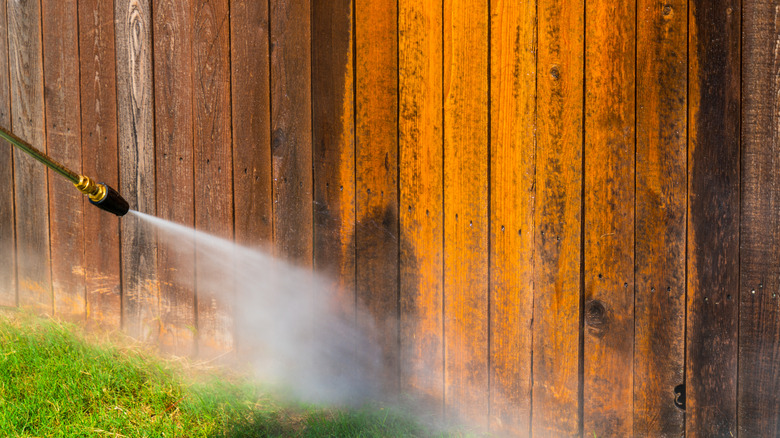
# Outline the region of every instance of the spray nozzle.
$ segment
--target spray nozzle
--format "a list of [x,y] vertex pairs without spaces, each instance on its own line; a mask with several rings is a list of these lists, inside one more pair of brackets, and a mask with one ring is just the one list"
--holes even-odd
[[90,203],[101,209],[119,216],[123,216],[129,211],[129,205],[116,190],[104,183],[97,183],[88,177],[80,174],[78,182],[74,184],[80,191],[89,197]]

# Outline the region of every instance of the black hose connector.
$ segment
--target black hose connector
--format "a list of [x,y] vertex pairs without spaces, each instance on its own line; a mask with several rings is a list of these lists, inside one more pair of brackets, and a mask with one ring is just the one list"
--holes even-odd
[[115,214],[117,216],[124,216],[129,210],[129,204],[116,190],[104,183],[98,183],[106,188],[106,194],[102,200],[96,201],[90,199],[90,203],[105,211]]

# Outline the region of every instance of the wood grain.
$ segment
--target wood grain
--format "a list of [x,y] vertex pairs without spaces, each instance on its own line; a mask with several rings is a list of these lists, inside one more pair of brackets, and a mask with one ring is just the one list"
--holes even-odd
[[[120,192],[134,210],[149,214],[156,215],[155,178],[154,111],[152,65],[152,20],[150,0],[115,0],[117,76],[120,80],[117,87],[118,135],[120,174]],[[156,242],[154,229],[134,216],[122,218],[122,234],[121,238],[123,327],[128,334],[141,340],[156,341],[159,335],[159,288],[157,282]]]
[[634,393],[634,436],[681,436],[684,432],[684,411],[676,407],[674,388],[684,382],[685,296],[685,230],[687,178],[686,158],[687,62],[687,0],[660,3],[653,1],[640,1],[637,6],[637,43],[636,112],[636,192],[635,267],[636,283],[635,306]]
[[442,50],[442,1],[420,2],[413,0],[401,0],[398,5],[399,49],[399,155],[400,221],[400,374],[403,389],[420,395],[440,419],[443,414],[444,379],[443,334],[443,141]]
[[[78,57],[78,44],[72,44],[79,39],[77,1],[43,0],[41,4],[42,12],[42,37],[46,134],[49,155],[53,158],[74,171],[80,171],[82,166],[79,68]],[[67,180],[54,174],[49,180],[49,200],[51,245],[52,281],[54,297],[54,313],[61,318],[83,322],[86,316],[85,251],[85,229],[83,219],[86,198]]]
[[[153,6],[155,123],[156,167],[156,202],[158,217],[188,226],[194,226],[193,114],[192,49],[192,1],[165,0],[155,2]],[[163,350],[180,355],[194,354],[195,350],[195,330],[196,322],[194,289],[187,283],[176,280],[182,278],[194,279],[194,250],[173,248],[167,245],[159,245],[158,250],[158,273],[160,292],[160,345]]]
[[586,3],[585,64],[584,225],[583,229],[585,259],[584,274],[584,389],[583,424],[585,436],[630,436],[633,431],[634,270],[635,60],[635,2],[592,1]]
[[742,103],[742,126],[741,223],[739,338],[738,413],[737,421],[739,436],[777,436],[780,432],[780,309],[778,305],[780,258],[780,191],[780,127],[777,123],[780,112],[780,103],[777,98],[780,88],[780,4],[776,1],[751,0],[743,2]]
[[481,429],[488,426],[488,233],[488,78],[489,74],[487,53],[489,9],[487,1],[444,0],[444,85],[444,204],[445,208],[444,243],[445,412],[448,418],[464,417]]
[[[31,308],[39,312],[53,312],[53,301],[51,279],[51,262],[48,205],[48,176],[46,167],[18,149],[14,151],[14,165],[15,223],[17,260],[18,300],[20,306]],[[41,41],[41,17],[40,2],[31,1],[15,2],[8,3],[9,49],[9,66],[11,74],[11,127],[15,134],[42,151],[46,151],[44,115],[44,100]]]
[[491,2],[490,81],[490,220],[489,228],[490,288],[490,430],[516,436],[530,436],[531,414],[533,288],[534,230],[536,118],[536,0]]
[[686,437],[736,435],[737,369],[737,343],[739,274],[740,76],[740,15],[739,2],[731,0],[704,1],[692,0],[689,6],[689,94],[688,187],[687,316],[686,357]]
[[[196,0],[193,7],[192,47],[193,93],[195,228],[228,240],[234,239],[232,144],[231,122],[229,10],[228,0]],[[226,273],[220,271],[205,258],[198,258],[196,250],[196,261],[198,352],[203,358],[217,355],[234,348],[234,289],[229,280],[216,284],[215,279],[224,278]]]
[[[15,212],[13,162],[13,147],[5,141],[0,141],[0,184],[8,189],[0,191],[0,306],[17,306],[16,276],[16,261]],[[0,0],[0,125],[6,129],[11,129],[11,100],[8,40],[8,26],[6,0]]]
[[539,0],[538,10],[537,106],[536,181],[534,230],[525,230],[534,234],[534,288],[532,432],[534,436],[580,436],[579,396],[579,367],[581,239],[581,228],[583,120],[583,67],[584,1],[567,2]]
[[390,390],[398,388],[398,192],[398,107],[397,0],[369,0],[355,4],[356,57],[356,184],[357,220],[355,234],[357,265],[356,269],[358,302],[369,314],[358,314],[359,325],[376,327],[377,342],[383,352],[383,379]]

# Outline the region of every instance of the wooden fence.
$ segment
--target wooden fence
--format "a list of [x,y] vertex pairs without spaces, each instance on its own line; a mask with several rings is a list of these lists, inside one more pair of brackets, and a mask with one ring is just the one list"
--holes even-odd
[[[348,300],[364,303],[377,323],[392,386],[426,393],[448,417],[465,416],[479,426],[522,436],[772,436],[780,434],[780,75],[779,0],[315,0],[80,0],[0,0],[0,122],[62,162],[119,188],[133,208],[254,246],[271,246],[279,256],[335,276]],[[0,156],[0,300],[4,305],[29,307],[105,328],[120,328],[179,354],[233,347],[229,306],[196,299],[199,293],[172,282],[171,257],[197,275],[199,262],[175,256],[128,217],[121,220],[87,205],[70,184],[7,147]]]

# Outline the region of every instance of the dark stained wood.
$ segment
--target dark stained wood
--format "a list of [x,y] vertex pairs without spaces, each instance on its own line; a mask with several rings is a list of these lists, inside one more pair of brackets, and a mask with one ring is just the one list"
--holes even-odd
[[[51,278],[50,241],[48,207],[48,176],[46,167],[20,150],[14,150],[14,165],[15,223],[17,260],[18,300],[19,306],[28,307],[40,312],[51,312],[53,308]],[[15,2],[8,3],[9,49],[9,64],[11,75],[11,127],[15,134],[40,150],[45,151],[44,100],[41,41],[41,17],[40,2],[34,1]]]
[[736,436],[737,368],[737,344],[739,273],[740,60],[740,15],[739,2],[734,0],[692,0],[690,4],[689,29],[689,93],[688,190],[687,315],[686,364],[686,437]]
[[536,0],[491,2],[490,117],[490,221],[489,227],[490,249],[490,357],[490,431],[516,436],[530,436],[531,415],[533,284],[534,230],[536,115]]
[[[0,306],[13,306],[17,305],[16,276],[16,245],[14,216],[15,212],[14,197],[13,150],[11,145],[4,141],[0,141],[0,184],[7,189],[0,191]],[[8,29],[6,1],[0,0],[0,125],[6,129],[11,129],[11,106],[10,75],[8,53]]]
[[[150,0],[115,0],[117,74],[120,79],[117,90],[120,178],[120,192],[132,209],[152,215],[156,214],[155,181],[154,111],[152,67],[152,21]],[[132,336],[147,341],[156,340],[159,334],[159,289],[157,283],[157,268],[155,230],[135,217],[123,217],[121,243],[122,271],[123,328]]]
[[681,436],[684,432],[684,411],[674,405],[674,388],[684,382],[685,280],[686,155],[687,67],[687,0],[663,2],[645,1],[638,2],[637,54],[636,187],[635,271],[636,275],[634,377],[634,436]]
[[737,424],[739,436],[780,436],[780,309],[779,305],[780,283],[777,278],[780,271],[780,166],[780,128],[777,123],[780,112],[780,103],[776,97],[780,91],[780,25],[778,19],[780,4],[776,0],[752,0],[743,2],[742,103],[741,239],[740,271],[738,410]]
[[[228,0],[196,0],[193,7],[192,47],[194,131],[194,163],[195,225],[197,229],[233,241],[233,195],[230,71],[230,29]],[[223,277],[225,273],[220,272],[207,260],[199,259],[196,252],[196,261],[198,353],[203,356],[210,356],[232,349],[234,345],[232,316],[234,303],[234,291],[228,280],[216,288],[213,279]]]
[[582,165],[584,1],[566,2],[538,0],[537,110],[536,179],[534,230],[511,230],[517,232],[534,232],[534,287],[532,431],[534,436],[580,436],[579,397],[579,346],[580,306]]
[[[156,162],[156,200],[158,217],[183,225],[194,226],[193,126],[192,37],[192,1],[164,0],[153,4],[155,126]],[[158,248],[158,273],[160,292],[160,345],[163,350],[181,355],[187,355],[195,352],[195,297],[191,282],[181,282],[181,278],[194,279],[194,251],[161,244]]]
[[633,431],[634,274],[635,54],[635,2],[586,1],[585,66],[584,216],[584,323],[584,359],[583,418],[584,436],[630,436]]
[[444,0],[444,50],[443,54],[444,124],[444,279],[445,387],[445,413],[448,419],[462,417],[482,429],[488,427],[488,300],[488,153],[488,79],[489,75],[488,44],[489,9],[487,0]]
[[423,2],[414,0],[400,0],[398,5],[399,47],[399,122],[400,254],[400,377],[403,391],[413,392],[422,397],[425,404],[441,419],[443,415],[444,378],[443,335],[443,144],[442,49],[442,0]]
[[358,303],[368,311],[358,313],[359,325],[375,327],[377,342],[383,352],[383,378],[389,390],[398,388],[398,189],[398,160],[397,7],[397,0],[370,0],[356,3],[355,9],[356,57],[356,185],[357,219],[355,234],[357,264],[356,268]]
[[273,159],[274,233],[276,255],[299,265],[311,266],[313,254],[312,166],[311,109],[311,14],[309,2],[290,2],[282,0],[271,0],[271,89],[272,109],[271,120],[272,134],[271,143]]
[[[41,2],[42,14],[42,24],[46,136],[49,155],[67,167],[78,172],[82,168],[79,64],[78,44],[72,43],[78,40],[78,17],[76,1],[45,0]],[[83,322],[86,314],[85,287],[85,241],[83,215],[86,199],[67,179],[53,174],[49,181],[52,281],[54,297],[54,312],[58,317]]]

